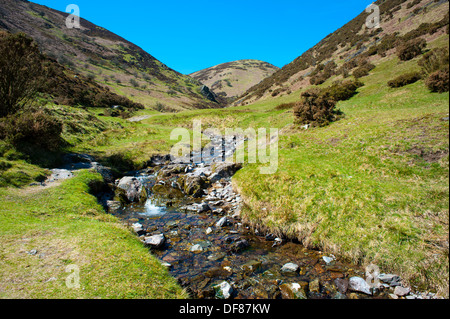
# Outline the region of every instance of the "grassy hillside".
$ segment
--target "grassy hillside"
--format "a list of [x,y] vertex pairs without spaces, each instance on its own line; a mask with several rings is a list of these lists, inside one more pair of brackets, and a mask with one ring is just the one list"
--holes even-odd
[[81,29],[68,29],[65,25],[65,21],[68,14],[47,7],[23,0],[1,0],[0,5],[0,30],[5,30],[12,33],[23,32],[34,39],[39,45],[42,51],[70,69],[74,72],[84,75],[115,92],[147,107],[155,109],[159,101],[159,109],[175,111],[199,108],[219,107],[219,105],[208,100],[200,93],[201,83],[168,67],[134,44],[109,31],[86,20],[81,18]]
[[373,62],[378,61],[384,57],[396,54],[396,49],[402,44],[417,38],[422,38],[430,41],[448,32],[448,15],[449,5],[447,0],[379,0],[374,3],[380,7],[380,28],[370,29],[365,26],[369,13],[363,12],[350,22],[321,40],[318,44],[308,50],[296,59],[284,67],[245,92],[235,103],[235,105],[245,105],[252,104],[258,101],[288,94],[313,84],[321,83],[331,77],[342,78],[352,74],[364,61]]

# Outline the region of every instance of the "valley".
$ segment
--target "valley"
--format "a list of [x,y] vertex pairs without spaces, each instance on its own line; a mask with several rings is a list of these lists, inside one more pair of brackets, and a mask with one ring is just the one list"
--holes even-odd
[[[8,135],[7,115],[0,124],[0,298],[225,299],[364,299],[368,298],[407,299],[448,298],[449,184],[448,1],[414,0],[377,1],[382,12],[381,29],[375,32],[364,27],[364,12],[282,69],[261,61],[247,60],[225,63],[187,76],[172,70],[132,43],[82,19],[82,31],[63,29],[63,13],[26,1],[0,0],[0,28],[5,32],[24,32],[35,40],[48,57],[60,84],[38,93],[35,103],[60,126],[61,145],[52,149],[19,138],[23,131]],[[278,166],[274,174],[260,174],[261,163],[244,162],[242,166],[213,165],[208,161],[174,164],[168,155],[178,141],[170,136],[176,127],[194,132],[194,121],[201,121],[203,138],[222,142],[221,138],[207,134],[206,129],[216,129],[228,144],[226,128],[278,129]],[[324,100],[336,109],[323,122],[317,123],[301,108],[305,104]],[[78,265],[83,289],[66,289],[67,266]],[[377,265],[382,283],[374,289],[365,287],[366,266]],[[138,186],[139,196],[130,200],[118,186],[130,178]],[[56,167],[70,170],[69,178],[54,182],[48,181]],[[211,90],[216,103],[201,93],[204,86]],[[163,234],[163,244],[151,244]]]

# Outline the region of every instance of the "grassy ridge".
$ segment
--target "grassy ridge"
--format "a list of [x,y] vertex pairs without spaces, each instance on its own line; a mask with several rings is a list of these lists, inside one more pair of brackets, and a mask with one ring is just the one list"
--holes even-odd
[[[114,217],[105,213],[94,197],[89,194],[89,186],[102,178],[97,174],[82,170],[75,178],[66,181],[61,185],[45,189],[29,188],[16,189],[10,188],[0,188],[0,196],[2,204],[0,219],[1,244],[0,249],[0,298],[186,298],[185,294],[163,266],[144,247],[130,230],[125,227]],[[67,265],[77,265],[80,270],[80,289],[66,288],[66,278],[70,275],[66,271]],[[38,250],[35,255],[27,254],[34,249]]]

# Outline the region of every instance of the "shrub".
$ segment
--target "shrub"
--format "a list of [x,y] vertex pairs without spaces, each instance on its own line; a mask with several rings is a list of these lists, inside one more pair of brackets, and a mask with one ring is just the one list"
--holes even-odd
[[450,91],[449,90],[449,67],[447,64],[447,66],[429,75],[425,82],[426,86],[430,89],[431,92],[436,92],[441,93]]
[[423,57],[418,61],[418,65],[422,67],[422,68],[426,74],[430,74],[443,68],[444,66],[449,64],[449,50],[446,48],[436,48],[423,55]]
[[133,78],[130,79],[130,83],[134,88],[138,88],[139,87],[139,83]]
[[38,90],[41,84],[43,72],[42,61],[43,58],[40,53],[37,45],[32,39],[21,33],[13,35],[5,32],[0,32],[0,117],[15,113],[28,104]]
[[411,84],[416,82],[422,78],[421,74],[418,72],[413,72],[411,73],[403,74],[388,82],[388,86],[392,88],[397,88],[402,87],[406,85]]
[[14,145],[25,143],[37,146],[49,150],[57,150],[60,146],[62,142],[61,134],[62,132],[62,124],[43,109],[33,109],[31,108],[26,111],[7,116],[0,121],[0,139],[6,139]]
[[342,101],[347,100],[354,96],[357,92],[358,88],[363,86],[364,84],[359,81],[355,81],[349,80],[341,83],[336,83],[329,87],[324,90],[332,100],[336,101]]
[[416,40],[409,41],[399,46],[397,50],[397,54],[400,60],[403,61],[407,61],[412,59],[422,54],[427,45],[426,41],[423,39],[414,39]]
[[400,44],[401,40],[398,36],[398,32],[396,32],[392,34],[385,35],[382,39],[376,46],[372,46],[367,52],[367,55],[370,56],[378,54],[381,56],[385,56],[387,51],[394,48]]
[[311,77],[310,80],[310,84],[313,85],[319,85],[324,83],[329,77],[327,74],[321,73],[323,74],[316,75]]
[[324,126],[335,120],[339,112],[335,110],[336,102],[323,90],[312,88],[302,93],[300,102],[295,106],[294,111],[295,120],[296,124],[309,124],[313,126]]
[[353,75],[356,79],[369,75],[369,72],[375,68],[375,65],[372,64],[368,62],[367,62],[363,64],[355,70],[353,71]]
[[336,73],[337,64],[333,61],[329,61],[329,62],[323,64],[319,64],[316,68],[311,74],[310,84],[315,85],[319,85],[323,83]]

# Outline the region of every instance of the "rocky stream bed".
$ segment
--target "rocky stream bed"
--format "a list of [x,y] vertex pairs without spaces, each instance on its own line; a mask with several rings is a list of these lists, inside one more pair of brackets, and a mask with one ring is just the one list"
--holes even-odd
[[[344,299],[383,298],[430,299],[436,296],[431,293],[413,293],[409,287],[404,287],[400,277],[393,274],[381,274],[377,275],[378,285],[367,284],[365,270],[360,267],[343,262],[334,256],[306,248],[296,241],[278,237],[270,233],[263,233],[244,224],[239,217],[243,202],[241,196],[233,190],[231,178],[242,165],[223,161],[228,155],[225,146],[222,151],[211,155],[212,149],[199,162],[173,163],[168,156],[153,156],[145,170],[126,173],[124,177],[114,180],[110,171],[86,155],[72,155],[71,162],[62,169],[55,170],[47,182],[51,182],[55,177],[70,178],[73,170],[91,168],[97,170],[103,177],[108,188],[97,194],[99,200],[109,212],[131,227],[141,240],[190,294],[192,298],[275,299]],[[212,137],[233,151],[236,145],[233,139]]]

